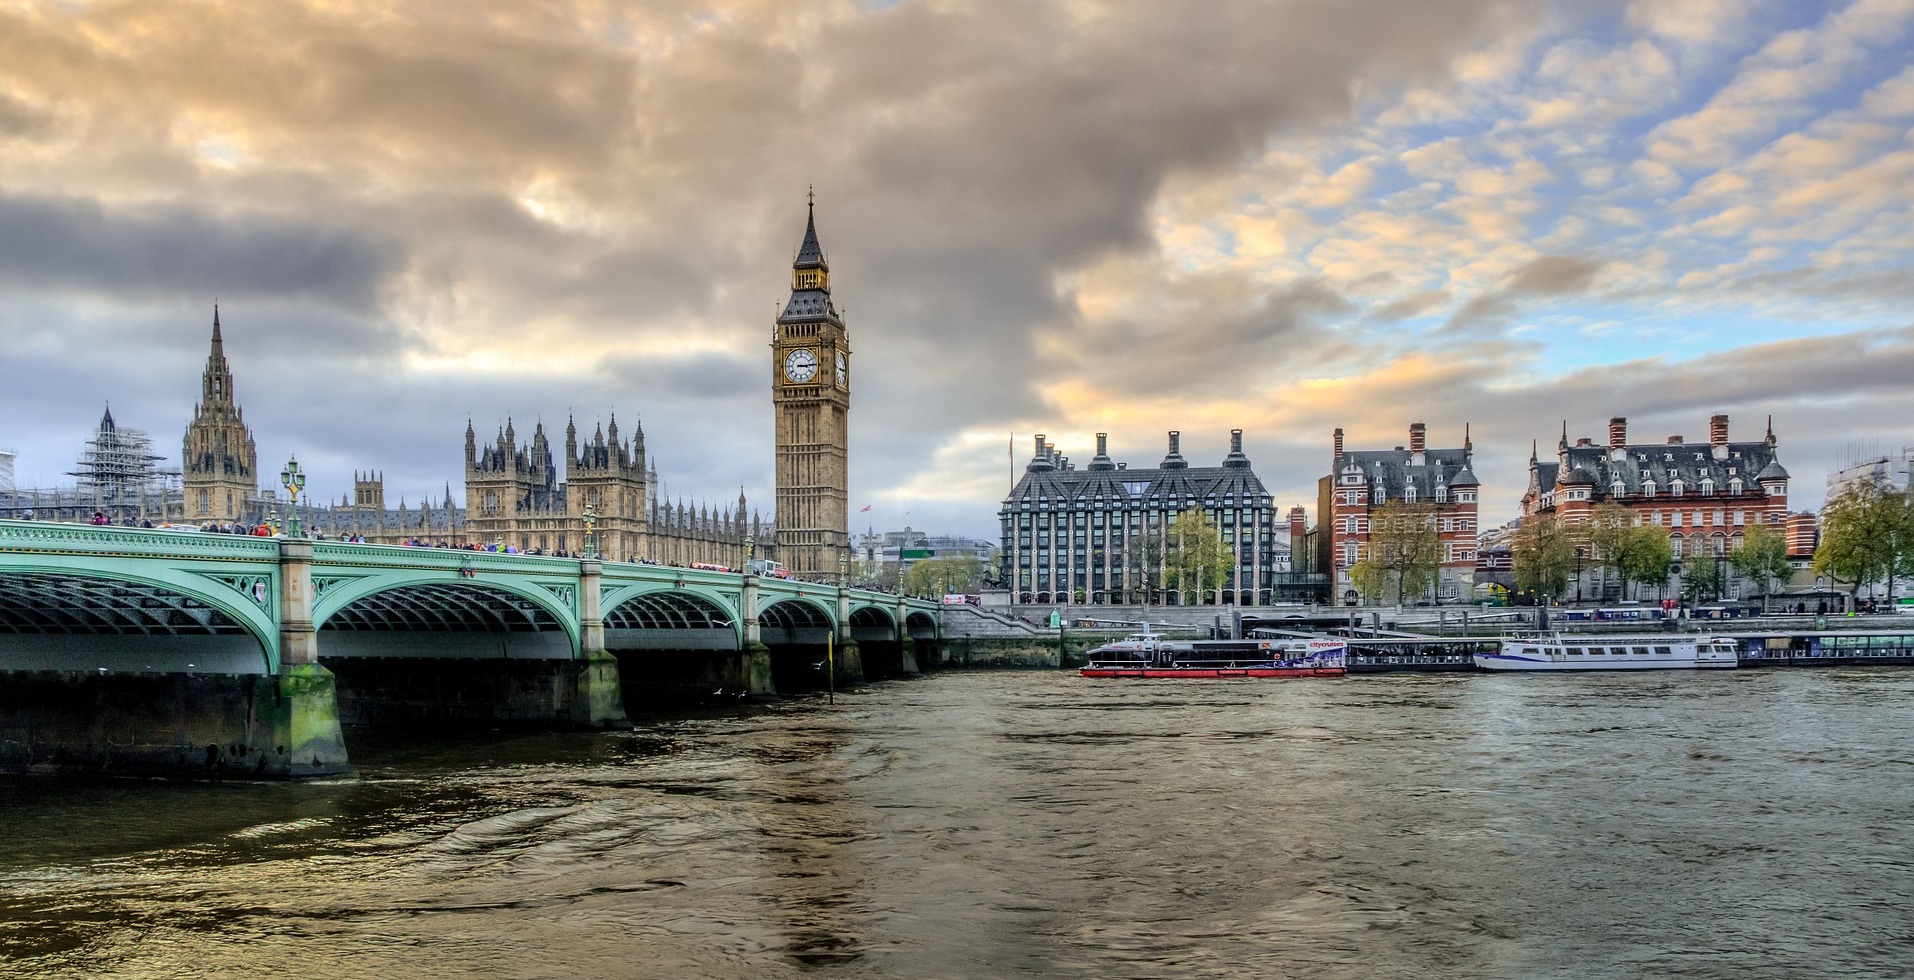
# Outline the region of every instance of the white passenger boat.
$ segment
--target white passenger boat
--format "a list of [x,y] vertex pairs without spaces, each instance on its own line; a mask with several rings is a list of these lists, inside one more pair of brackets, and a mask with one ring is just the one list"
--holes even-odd
[[1660,669],[1732,668],[1738,665],[1735,644],[1731,638],[1664,634],[1648,635],[1547,635],[1504,638],[1495,652],[1476,652],[1472,659],[1476,668],[1499,671],[1614,671]]

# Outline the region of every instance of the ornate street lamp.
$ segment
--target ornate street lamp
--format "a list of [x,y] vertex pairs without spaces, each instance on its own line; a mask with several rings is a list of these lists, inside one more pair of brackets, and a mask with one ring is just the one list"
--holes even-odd
[[840,587],[846,586],[848,577],[848,556],[840,553],[838,562],[840,575],[839,580]]
[[746,553],[745,573],[750,574],[754,571],[753,566],[755,559],[755,539],[754,535],[747,533],[744,540],[744,544]]
[[584,510],[583,517],[585,528],[584,557],[588,559],[595,559],[597,555],[594,538],[594,533],[596,518],[595,507],[591,502],[587,502]]
[[298,496],[307,484],[307,476],[300,469],[295,456],[291,457],[280,475],[282,485],[290,495],[287,536],[296,538],[302,536],[298,516]]

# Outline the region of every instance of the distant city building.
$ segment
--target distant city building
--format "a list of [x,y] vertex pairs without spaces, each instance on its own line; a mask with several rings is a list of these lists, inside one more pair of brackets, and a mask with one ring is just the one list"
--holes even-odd
[[194,523],[228,523],[248,518],[248,503],[259,494],[257,455],[253,436],[236,401],[232,372],[224,354],[219,311],[215,304],[210,352],[202,377],[202,394],[185,434],[182,459],[186,500],[185,520]]
[[1914,448],[1903,448],[1894,454],[1887,454],[1856,461],[1828,475],[1826,499],[1832,500],[1856,483],[1869,482],[1890,490],[1904,493],[1909,489],[1911,471],[1914,471]]
[[856,559],[870,566],[870,574],[887,577],[885,571],[894,567],[900,575],[916,563],[923,560],[967,557],[977,559],[991,576],[997,568],[998,544],[986,540],[944,535],[932,535],[908,528],[903,530],[864,534],[859,537],[854,549]]
[[1583,437],[1570,446],[1565,422],[1554,461],[1543,462],[1532,450],[1529,485],[1521,500],[1524,516],[1554,515],[1569,524],[1586,523],[1594,507],[1609,502],[1627,508],[1636,523],[1667,528],[1674,558],[1699,553],[1724,557],[1741,545],[1747,528],[1764,524],[1782,532],[1787,516],[1788,472],[1779,461],[1772,420],[1762,441],[1730,442],[1727,414],[1711,416],[1709,442],[1690,445],[1681,435],[1671,436],[1663,443],[1628,444],[1625,418],[1611,418],[1606,446]]
[[16,455],[12,450],[0,449],[0,495],[11,495],[15,490],[14,465]]
[[1277,555],[1288,550],[1289,527],[1279,522],[1270,496],[1242,449],[1242,430],[1231,430],[1231,451],[1218,467],[1191,467],[1180,453],[1180,433],[1170,431],[1168,453],[1155,469],[1132,469],[1109,458],[1105,433],[1097,433],[1097,455],[1080,471],[1041,435],[1036,436],[1034,455],[1000,510],[1002,574],[1014,602],[1102,604],[1179,601],[1175,594],[1162,591],[1169,523],[1186,510],[1201,509],[1218,528],[1234,560],[1225,585],[1202,604],[1265,604],[1273,602],[1283,579],[1277,571]]
[[1438,601],[1461,601],[1470,598],[1477,564],[1479,481],[1472,471],[1472,444],[1466,430],[1461,448],[1428,449],[1425,424],[1418,421],[1409,427],[1409,445],[1383,450],[1345,450],[1342,428],[1333,430],[1332,472],[1318,480],[1318,514],[1325,515],[1329,533],[1318,536],[1320,566],[1333,571],[1332,601],[1352,603],[1358,600],[1351,569],[1368,555],[1375,513],[1391,503],[1426,505],[1436,529],[1441,556],[1434,596]]

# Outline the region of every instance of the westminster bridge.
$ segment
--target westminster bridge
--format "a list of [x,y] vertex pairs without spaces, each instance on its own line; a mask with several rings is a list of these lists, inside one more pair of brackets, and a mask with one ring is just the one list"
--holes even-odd
[[909,675],[933,659],[941,630],[937,604],[885,593],[735,573],[589,559],[21,521],[0,521],[0,771],[207,772],[267,776],[317,776],[350,770],[342,725],[397,723],[514,725],[601,728],[625,726],[625,702],[719,696],[747,699],[863,682],[866,675]]

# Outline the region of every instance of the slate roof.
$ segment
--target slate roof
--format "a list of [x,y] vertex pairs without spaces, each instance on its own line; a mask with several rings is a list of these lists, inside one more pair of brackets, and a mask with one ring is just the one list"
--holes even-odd
[[[828,285],[813,289],[794,289],[780,319],[823,317],[836,319],[838,314],[833,305]],[[808,207],[806,232],[793,266],[793,270],[818,269],[828,272],[828,263],[823,254],[815,228],[814,205]]]
[[1762,479],[1787,479],[1787,471],[1779,464],[1775,445],[1769,441],[1726,443],[1723,458],[1717,459],[1710,443],[1648,444],[1624,446],[1620,459],[1612,459],[1609,447],[1602,445],[1581,445],[1558,448],[1558,462],[1534,464],[1538,488],[1545,493],[1554,489],[1564,460],[1570,469],[1569,479],[1561,481],[1564,486],[1578,480],[1608,495],[1619,479],[1625,494],[1639,494],[1645,481],[1653,481],[1658,493],[1667,493],[1677,478],[1684,484],[1684,492],[1695,493],[1704,479],[1712,479],[1716,493],[1728,493],[1730,481],[1739,477],[1746,492],[1756,492]]
[[1335,479],[1339,483],[1353,465],[1364,476],[1374,501],[1378,489],[1383,490],[1384,502],[1405,500],[1408,487],[1415,486],[1418,501],[1431,502],[1436,499],[1436,486],[1455,487],[1480,486],[1471,467],[1471,451],[1467,449],[1432,449],[1422,451],[1423,462],[1418,465],[1413,462],[1414,453],[1407,449],[1343,451],[1336,468]]
[[1026,472],[1005,500],[1005,511],[1020,509],[1020,504],[1029,503],[1032,511],[1064,509],[1080,503],[1090,510],[1126,508],[1131,505],[1182,510],[1193,502],[1211,506],[1270,507],[1271,497],[1243,454],[1233,451],[1221,466],[1191,467],[1178,453],[1167,457],[1159,468],[1117,468],[1107,456],[1096,457],[1088,469],[1076,469],[1057,455],[1033,457]]

